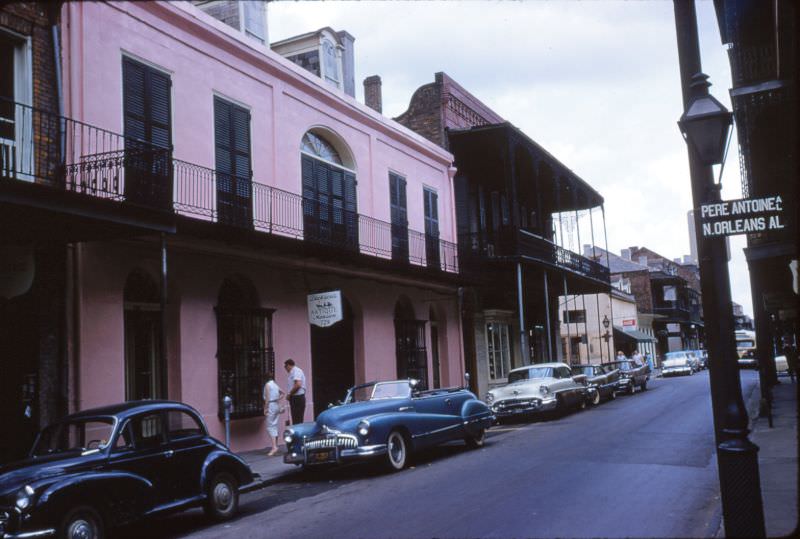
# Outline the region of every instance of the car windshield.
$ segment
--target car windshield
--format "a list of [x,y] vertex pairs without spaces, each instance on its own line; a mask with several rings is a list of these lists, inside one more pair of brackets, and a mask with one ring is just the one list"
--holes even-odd
[[670,352],[665,354],[665,360],[687,359],[687,354],[684,352]]
[[529,379],[544,378],[553,376],[553,369],[549,367],[533,367],[509,373],[508,382],[513,383]]
[[624,371],[632,370],[636,367],[633,362],[629,361],[622,361],[616,362],[611,364],[610,367],[618,369]]
[[77,419],[53,424],[43,429],[36,442],[32,451],[32,455],[37,456],[72,451],[83,451],[91,449],[102,449],[107,446],[113,432],[114,422],[113,418],[89,418],[85,419]]
[[737,340],[736,343],[737,348],[751,348],[755,346],[755,345],[754,341],[750,340]]
[[354,387],[349,390],[345,399],[345,404],[356,402],[364,402],[374,400],[398,398],[410,398],[412,389],[408,379],[403,381],[377,382],[362,385]]
[[594,376],[594,370],[592,366],[572,366],[571,369],[573,375],[579,375],[584,374],[588,376]]

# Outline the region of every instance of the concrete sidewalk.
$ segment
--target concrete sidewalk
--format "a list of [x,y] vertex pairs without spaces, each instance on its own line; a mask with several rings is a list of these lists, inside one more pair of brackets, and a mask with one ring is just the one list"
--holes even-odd
[[297,466],[283,463],[283,456],[285,453],[285,446],[280,446],[280,452],[273,456],[266,456],[271,448],[268,447],[262,450],[250,451],[238,454],[250,465],[253,472],[258,473],[260,477],[260,487],[265,487],[285,479],[289,476],[300,472],[301,468]]
[[795,536],[798,525],[798,432],[797,426],[798,414],[798,383],[792,383],[788,377],[780,377],[781,383],[773,388],[773,428],[769,427],[767,416],[760,417],[753,422],[750,438],[759,448],[759,467],[767,537]]

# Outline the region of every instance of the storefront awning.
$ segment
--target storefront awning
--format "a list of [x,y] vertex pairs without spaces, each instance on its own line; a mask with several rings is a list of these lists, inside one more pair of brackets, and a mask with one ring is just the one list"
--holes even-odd
[[624,330],[622,327],[614,325],[614,339],[619,338],[623,340],[627,340],[637,342],[656,342],[655,338],[643,332],[636,330]]

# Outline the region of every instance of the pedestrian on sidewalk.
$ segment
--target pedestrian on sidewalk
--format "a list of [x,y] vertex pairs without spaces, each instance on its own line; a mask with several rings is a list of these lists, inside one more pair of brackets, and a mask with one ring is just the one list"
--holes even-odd
[[306,405],[306,379],[303,372],[295,363],[293,359],[289,358],[284,363],[284,367],[288,374],[288,398],[290,406],[292,424],[294,425],[302,423],[304,419],[304,413]]
[[271,450],[267,456],[272,456],[278,453],[278,434],[279,418],[284,409],[279,400],[284,399],[285,394],[274,380],[274,376],[272,372],[268,372],[266,376],[267,380],[263,390],[264,410],[264,414],[266,417],[266,429],[272,443]]
[[626,355],[620,350],[619,349],[616,356],[616,360],[619,361],[626,360],[628,359]]

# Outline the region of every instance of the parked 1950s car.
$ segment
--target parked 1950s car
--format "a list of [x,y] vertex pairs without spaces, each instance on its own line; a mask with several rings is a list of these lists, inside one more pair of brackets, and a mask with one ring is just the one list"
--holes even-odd
[[643,391],[647,389],[647,383],[649,379],[650,367],[646,364],[641,364],[633,360],[621,360],[602,364],[605,369],[619,369],[618,391],[630,394],[633,394],[637,385]]
[[588,389],[587,396],[587,401],[593,405],[598,405],[602,399],[615,399],[618,382],[620,375],[618,369],[607,369],[600,365],[571,365],[572,375],[585,375]]
[[237,512],[239,493],[254,484],[254,475],[244,461],[208,435],[206,427],[198,413],[188,405],[166,401],[139,401],[88,410],[74,414],[42,430],[26,460],[0,468],[0,535],[3,539],[54,536],[67,539],[95,539],[104,537],[106,529],[147,517],[203,506],[209,516],[220,521],[230,518]]
[[690,357],[688,352],[684,351],[679,351],[675,352],[668,352],[664,357],[661,372],[664,377],[676,375],[692,375],[695,371],[692,366]]
[[286,431],[284,439],[288,448],[283,462],[307,467],[381,457],[390,470],[399,470],[405,467],[413,452],[448,441],[462,439],[472,447],[483,446],[486,431],[494,421],[494,417],[486,405],[465,388],[456,388],[416,391],[417,381],[412,380],[373,382],[353,387],[347,393],[344,402],[321,413],[314,422],[299,424]]
[[509,373],[507,385],[489,390],[485,400],[498,418],[573,407],[583,408],[586,404],[587,388],[585,375],[573,376],[569,366],[563,363],[541,363],[513,369]]

